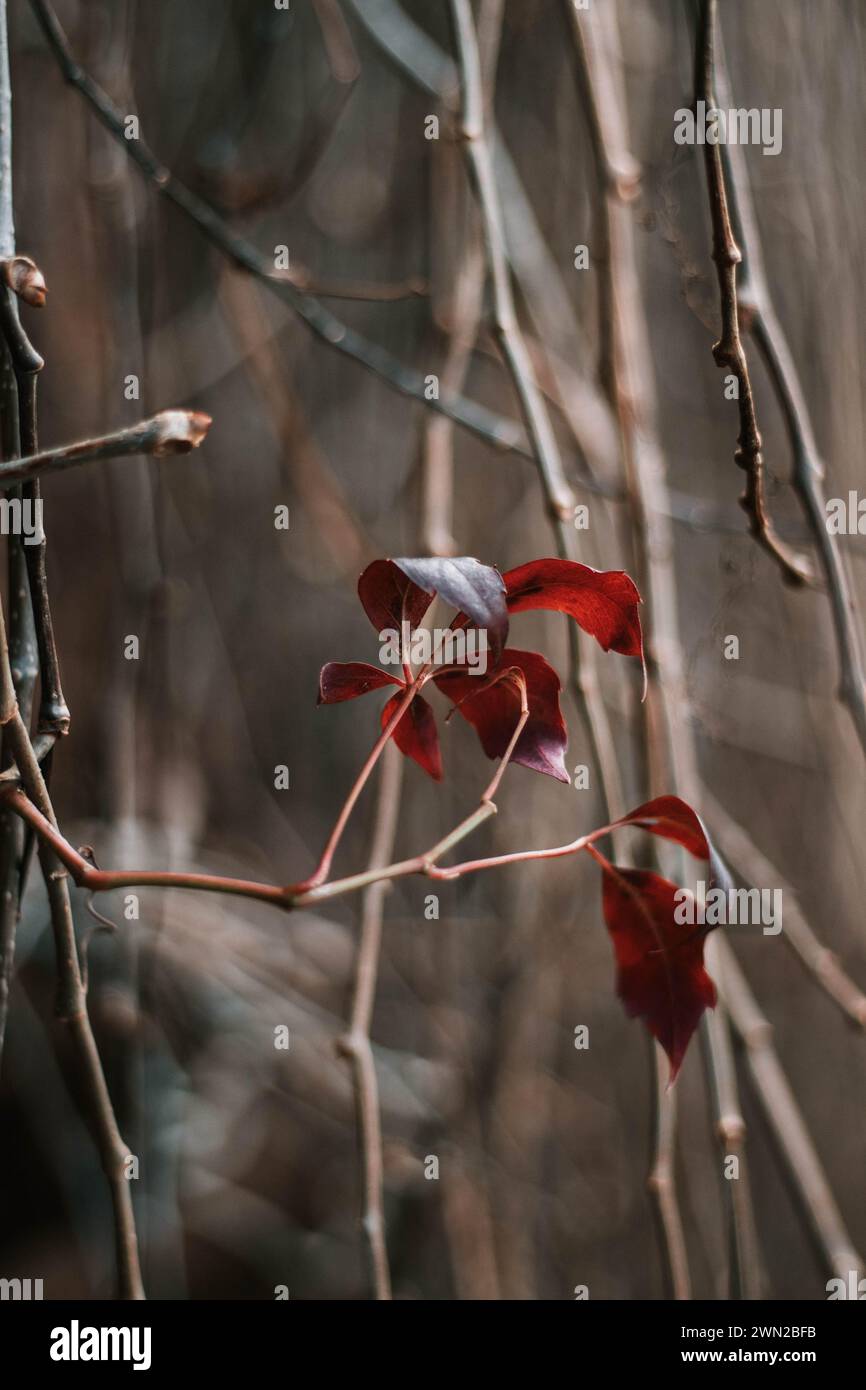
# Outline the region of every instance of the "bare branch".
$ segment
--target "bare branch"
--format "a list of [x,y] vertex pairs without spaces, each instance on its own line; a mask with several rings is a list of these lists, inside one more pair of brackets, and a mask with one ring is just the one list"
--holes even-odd
[[[748,516],[751,534],[778,562],[785,578],[794,583],[806,582],[814,577],[811,562],[790,549],[775,533],[766,505],[764,463],[748,364],[740,334],[737,292],[737,269],[743,258],[734,237],[728,206],[727,190],[720,143],[707,140],[704,148],[708,189],[713,231],[713,259],[717,268],[721,305],[722,324],[720,340],[713,346],[713,355],[717,365],[732,372],[737,379],[740,431],[734,461],[746,472],[746,488],[740,501]],[[702,0],[696,50],[696,96],[700,94],[709,116],[714,110],[714,31],[716,8],[715,0]]]
[[676,1090],[668,1085],[669,1065],[664,1050],[656,1042],[652,1048],[655,1073],[655,1148],[652,1168],[647,1181],[648,1188],[655,1201],[669,1271],[672,1295],[675,1300],[689,1300],[691,1296],[691,1282],[687,1250],[676,1188],[675,1169],[676,1141]]
[[[866,753],[866,673],[854,599],[840,550],[840,538],[828,530],[823,485],[824,467],[816,442],[806,400],[785,334],[775,312],[768,286],[743,151],[738,145],[726,144],[723,148],[723,161],[727,178],[729,208],[735,235],[743,257],[738,287],[738,299],[744,326],[757,344],[782,410],[792,453],[792,485],[800,503],[810,537],[815,543],[830,598],[840,669],[839,698],[848,709],[862,748]],[[728,107],[728,82],[720,35],[715,67],[715,85],[721,105]]]
[[[624,100],[618,89],[619,38],[612,12],[583,13],[569,0],[567,8],[578,56],[578,74],[593,144],[603,230],[605,288],[601,305],[610,319],[603,345],[602,373],[619,426],[630,524],[642,588],[649,601],[649,698],[643,708],[650,792],[673,789],[697,806],[702,804],[679,634],[679,618],[664,464],[656,437],[654,387],[650,369],[649,334],[637,279],[631,207],[639,173],[629,150]],[[756,1286],[757,1250],[745,1171],[745,1127],[740,1113],[735,1074],[730,1064],[727,1022],[721,1017],[713,1023],[702,1022],[708,1078],[716,1103],[718,1133],[736,1133],[744,1185],[734,1204],[727,1190],[732,1226],[732,1284],[752,1294]],[[656,1072],[657,1149],[653,1166],[665,1175],[665,1187],[655,1187],[672,1286],[687,1289],[678,1223],[673,1157],[675,1116],[667,1110],[658,1068]]]
[[[493,304],[493,327],[520,403],[548,511],[555,531],[559,555],[574,559],[574,496],[563,469],[558,446],[543,396],[535,380],[528,351],[519,326],[511,285],[502,216],[490,150],[485,134],[485,106],[478,49],[471,7],[467,0],[452,0],[451,6],[456,39],[461,87],[461,133],[479,204]],[[618,765],[606,708],[602,700],[595,671],[595,655],[589,643],[569,624],[571,683],[590,739],[609,818],[615,818],[624,809]]]
[[447,416],[494,447],[531,458],[518,423],[506,420],[478,404],[458,396],[428,399],[424,375],[404,365],[401,361],[342,322],[311,295],[298,290],[287,273],[276,271],[271,261],[229,227],[214,208],[180,182],[150,151],[142,140],[127,140],[124,136],[123,114],[77,62],[49,0],[31,0],[36,16],[67,81],[81,93],[107,130],[121,145],[158,192],[179,208],[214,246],[244,270],[260,278],[273,292],[285,300],[322,342],[354,360],[385,381],[390,387]]
[[853,1270],[859,1276],[863,1269],[863,1263],[843,1222],[824,1171],[772,1042],[772,1027],[762,1013],[732,952],[720,941],[724,948],[722,968],[716,975],[721,995],[747,1051],[748,1063],[766,1114],[778,1142],[792,1182],[799,1194],[823,1253],[827,1266],[835,1276],[847,1279]]
[[[388,883],[380,881],[370,885],[364,893],[360,937],[356,962],[352,1005],[348,1031],[338,1042],[339,1051],[351,1062],[356,1103],[363,1186],[362,1227],[369,1260],[373,1290],[378,1300],[390,1300],[391,1286],[385,1234],[384,1205],[384,1166],[377,1076],[370,1035],[381,948],[383,905]],[[392,741],[387,749],[382,763],[372,842],[368,866],[372,870],[385,867],[392,857],[399,815],[403,767],[403,758]]]
[[206,437],[212,421],[204,412],[170,409],[132,426],[104,436],[40,452],[31,456],[0,464],[0,487],[27,480],[49,471],[58,471],[84,463],[145,453],[158,457],[187,453],[199,447]]

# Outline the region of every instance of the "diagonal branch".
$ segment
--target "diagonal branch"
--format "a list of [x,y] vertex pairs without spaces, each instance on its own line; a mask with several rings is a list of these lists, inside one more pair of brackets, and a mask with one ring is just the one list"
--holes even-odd
[[236,233],[209,203],[185,186],[159,161],[142,140],[125,139],[123,114],[92,78],[79,65],[49,0],[31,0],[36,17],[66,80],[80,92],[99,119],[158,192],[178,208],[214,246],[238,266],[262,280],[271,291],[287,302],[315,335],[328,346],[359,363],[397,391],[448,417],[496,448],[532,459],[518,424],[458,395],[428,400],[425,377],[342,322],[311,295],[295,287],[288,273],[276,271],[271,261],[246,239]]

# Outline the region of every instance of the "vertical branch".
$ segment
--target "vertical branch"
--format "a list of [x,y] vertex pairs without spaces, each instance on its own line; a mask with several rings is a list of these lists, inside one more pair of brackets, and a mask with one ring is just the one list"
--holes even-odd
[[[108,1182],[113,1209],[120,1296],[125,1299],[143,1299],[130,1180],[125,1170],[129,1153],[119,1131],[87,1011],[86,993],[82,980],[66,871],[49,845],[40,838],[39,847],[40,863],[48,894],[58,973],[57,1014],[70,1030],[81,1082],[88,1098],[98,1151]],[[0,717],[25,790],[39,811],[56,830],[56,819],[39,765],[17,707],[6,641],[5,626],[0,612]]]
[[[487,266],[492,292],[492,326],[517,395],[560,556],[574,558],[574,495],[564,473],[558,445],[543,395],[535,380],[531,360],[519,325],[511,283],[501,207],[485,125],[484,96],[477,39],[469,0],[451,0],[461,91],[460,128],[468,164],[478,199]],[[598,770],[605,813],[609,819],[621,813],[623,805],[618,761],[607,714],[595,673],[595,657],[589,646],[569,626],[572,686],[591,742],[593,759]]]
[[[453,141],[449,140],[434,146],[434,170],[443,186],[431,205],[440,225],[433,225],[434,246],[441,239],[448,245],[452,240],[455,212],[469,223],[466,235],[456,248],[456,269],[443,294],[445,323],[448,339],[441,375],[442,386],[447,395],[462,394],[481,319],[486,275],[486,263],[474,209],[464,209],[463,184]],[[451,529],[454,464],[454,422],[446,416],[428,414],[423,421],[422,458],[423,515],[427,520],[422,542],[427,553],[444,555],[457,553]],[[478,18],[478,43],[483,103],[488,113],[492,109],[495,78],[505,0],[482,0]]]
[[[753,1211],[745,1148],[746,1130],[741,1110],[728,1016],[724,1003],[720,1001],[707,1017],[703,1035],[708,1061],[708,1076],[713,1096],[720,1164],[724,1166],[733,1160],[736,1166],[733,1176],[724,1175],[729,1234],[729,1296],[737,1300],[762,1298],[764,1284],[762,1260]],[[725,954],[719,950],[719,938],[710,934],[704,947],[707,967],[724,995],[722,976],[725,970]]]
[[[3,729],[3,760],[15,760],[25,790],[42,813],[56,826],[47,788],[27,730],[36,677],[41,667],[41,722],[44,733],[66,732],[69,718],[61,691],[45,575],[44,534],[27,558],[21,536],[10,545],[9,600],[12,643],[8,647],[5,623],[0,606],[0,723]],[[108,1180],[114,1215],[119,1292],[126,1299],[143,1298],[130,1184],[125,1169],[128,1152],[120,1134],[87,1013],[85,989],[82,982],[66,872],[48,845],[40,840],[39,859],[48,895],[58,971],[58,1014],[69,1027],[82,1084],[90,1103],[98,1151]],[[0,401],[3,416],[4,458],[37,453],[35,380],[42,363],[20,326],[9,275],[0,287],[4,349]],[[1,824],[0,865],[3,871],[1,924],[3,958],[0,1003],[0,1043],[5,1023],[20,897],[24,843],[7,823]],[[14,253],[13,199],[11,181],[11,97],[5,0],[0,0],[0,258],[8,265]],[[29,480],[18,493],[33,502],[39,499],[38,484]],[[36,659],[37,636],[40,661]]]
[[654,1044],[653,1051],[656,1102],[654,1159],[648,1181],[648,1187],[654,1198],[668,1265],[672,1295],[675,1300],[687,1300],[691,1298],[691,1283],[688,1256],[676,1188],[675,1168],[676,1136],[676,1089],[668,1086],[669,1062],[660,1044]]
[[845,1226],[827,1179],[772,1041],[772,1027],[761,1011],[732,952],[724,952],[723,968],[718,978],[722,999],[746,1048],[749,1067],[765,1113],[777,1141],[794,1187],[798,1193],[828,1267],[836,1277],[848,1279],[853,1271],[858,1279],[864,1267]]
[[[610,54],[616,51],[616,33],[612,21],[604,42],[590,42],[599,15],[578,14],[568,0],[585,76],[587,97],[592,101],[599,170],[610,193],[612,255],[620,237],[620,271],[611,298],[624,347],[622,419],[630,426],[631,447],[626,453],[629,513],[652,622],[648,638],[650,674],[649,706],[657,705],[655,725],[664,735],[655,741],[655,757],[663,756],[669,763],[668,786],[699,807],[707,800],[699,776],[679,638],[669,494],[653,423],[650,342],[640,300],[630,222],[614,172],[623,165],[615,150],[626,147],[618,102],[611,84]],[[805,1217],[819,1234],[829,1266],[836,1272],[860,1267],[790,1086],[769,1039],[770,1027],[759,1011],[728,941],[715,933],[710,951],[722,999],[735,1029],[746,1043],[762,1106],[778,1140],[786,1164],[794,1174]],[[718,1029],[704,1032],[713,1063],[718,1130],[742,1145],[742,1122],[725,1034]],[[758,1263],[747,1265],[750,1250],[758,1257],[753,1214],[746,1193],[728,1194],[739,1262],[739,1284],[743,1297],[760,1297],[761,1273]],[[815,941],[807,926],[802,954],[814,955]],[[743,856],[745,868],[761,867],[761,856]],[[834,988],[841,987],[837,972],[833,973]],[[845,998],[850,1006],[850,988],[844,988]]]
[[[0,975],[0,1059],[3,1049],[14,966],[15,945],[20,908],[19,880],[27,839],[6,811],[0,818]],[[14,671],[22,709],[29,710],[37,673],[34,634],[21,536],[10,536],[8,546],[8,590]],[[0,0],[0,256],[5,261],[14,255],[15,239],[12,175],[12,112],[6,0]],[[16,380],[12,355],[5,342],[0,349],[0,444],[4,461],[19,456],[21,449]],[[12,292],[0,283],[0,295],[8,304],[8,312],[17,322],[17,309]],[[2,763],[5,767],[10,761],[7,740],[3,739]],[[8,498],[21,498],[20,487],[8,491]]]
[[[773,306],[766,275],[745,160],[740,145],[725,144],[722,157],[731,222],[742,257],[738,287],[738,304],[744,327],[755,340],[781,408],[792,454],[792,483],[817,551],[830,600],[840,671],[839,699],[849,712],[862,748],[866,753],[866,681],[862,642],[853,595],[837,537],[829,532],[823,486],[824,466],[819,454],[806,401],[790,348]],[[730,106],[727,74],[720,34],[716,40],[714,80],[717,100],[725,108]]]
[[[627,491],[627,513],[641,587],[648,600],[649,697],[643,713],[650,795],[672,789],[693,804],[700,804],[700,787],[686,696],[673,559],[674,546],[662,457],[656,440],[648,332],[638,282],[630,203],[636,189],[638,172],[628,147],[627,120],[615,72],[620,47],[614,18],[579,12],[571,1],[567,5],[579,59],[579,77],[590,128],[599,183],[604,248],[602,305],[610,315],[603,374],[618,424]],[[735,1137],[742,1178],[726,1185],[733,1235],[732,1285],[745,1297],[757,1297],[759,1261],[743,1151],[745,1125],[741,1116],[726,1021],[722,1016],[703,1026],[709,1083],[716,1102],[718,1135]],[[675,1296],[687,1296],[688,1284],[674,1182],[675,1119],[656,1070],[656,1151],[653,1174],[660,1171],[667,1179],[664,1187],[650,1179],[657,1201]]]
[[[764,461],[747,358],[741,341],[737,292],[737,270],[743,258],[731,225],[721,143],[717,140],[704,143],[705,163],[713,233],[712,256],[717,270],[721,307],[721,336],[712,349],[717,366],[728,369],[737,379],[740,428],[734,462],[746,472],[746,487],[740,502],[748,517],[751,534],[777,561],[785,578],[798,584],[812,577],[811,563],[793,552],[776,535],[766,506]],[[708,117],[714,113],[716,0],[701,0],[695,58],[695,95],[703,101]]]
[[[375,1297],[379,1300],[391,1299],[391,1279],[387,1253],[384,1211],[384,1168],[378,1082],[370,1035],[381,948],[384,897],[389,885],[384,879],[373,883],[364,891],[360,939],[356,958],[349,1030],[339,1041],[339,1050],[351,1063],[356,1106],[362,1178],[362,1225]],[[371,871],[386,866],[392,859],[399,811],[404,758],[390,740],[382,760],[372,842],[368,867]]]

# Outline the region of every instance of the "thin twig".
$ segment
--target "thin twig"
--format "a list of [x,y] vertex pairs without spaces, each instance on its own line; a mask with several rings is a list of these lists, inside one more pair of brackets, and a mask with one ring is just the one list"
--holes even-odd
[[[738,287],[738,300],[744,327],[756,341],[782,410],[792,455],[792,484],[818,555],[829,594],[840,669],[839,699],[848,709],[862,748],[866,753],[866,671],[854,597],[845,570],[838,536],[829,532],[823,486],[824,467],[817,445],[807,403],[788,342],[774,309],[767,280],[746,165],[740,145],[726,144],[723,149],[730,217],[742,258]],[[719,103],[728,108],[728,81],[720,35],[715,65],[715,84]]]
[[705,788],[702,794],[702,811],[711,830],[713,841],[735,873],[750,886],[774,884],[781,892],[784,903],[784,928],[782,939],[792,949],[815,982],[855,1025],[866,1031],[866,995],[846,973],[835,954],[819,939],[804,913],[795,890],[778,868],[754,842],[753,838]]
[[[667,516],[664,466],[656,436],[654,390],[650,370],[649,336],[637,278],[631,207],[640,173],[630,152],[624,99],[617,88],[619,41],[614,14],[582,12],[569,0],[567,8],[579,60],[578,72],[591,135],[599,189],[603,250],[603,310],[610,318],[603,344],[602,371],[618,424],[628,500],[627,510],[641,585],[648,599],[649,697],[644,707],[644,732],[650,792],[673,791],[700,806],[700,784],[692,738],[680,640],[677,591],[673,565],[673,537]],[[744,1147],[745,1127],[740,1110],[726,1021],[722,1016],[708,1022],[702,1022],[709,1084],[716,1104],[719,1139],[736,1135],[742,1186],[726,1184],[732,1231],[731,1286],[749,1298],[758,1292],[758,1263],[754,1221],[748,1190]],[[658,1067],[656,1071],[656,1153],[653,1167],[665,1173],[667,1186],[652,1189],[657,1198],[672,1286],[679,1296],[688,1296],[688,1272],[684,1270],[674,1178],[674,1115],[669,1113]]]
[[[467,0],[451,0],[461,91],[460,128],[480,210],[487,263],[492,290],[493,327],[521,406],[547,508],[556,536],[558,553],[566,558],[575,558],[574,495],[564,472],[557,442],[543,396],[534,378],[531,362],[519,325],[512,290],[500,203],[489,145],[485,135],[485,107],[479,54],[471,7]],[[610,724],[597,679],[594,654],[573,624],[568,624],[572,685],[591,744],[607,818],[614,819],[624,809],[616,754]]]
[[[515,864],[573,856],[611,833],[615,826],[607,823],[563,845],[523,850],[441,866],[439,861],[498,811],[496,804],[483,798],[476,809],[431,848],[408,859],[336,879],[281,885],[206,874],[156,870],[100,870],[64,837],[53,818],[46,815],[24,790],[28,785],[22,771],[20,779],[0,779],[0,801],[34,828],[40,839],[47,843],[78,885],[94,893],[127,887],[160,887],[212,892],[261,900],[289,911],[355,892],[377,882],[421,874],[437,881],[451,881],[469,874]],[[501,762],[495,781],[500,777],[512,750],[508,750]]]
[[[351,1061],[356,1104],[363,1189],[362,1223],[375,1297],[379,1300],[391,1299],[391,1285],[386,1243],[384,1209],[384,1167],[378,1085],[370,1034],[381,947],[383,904],[388,885],[384,880],[370,885],[364,892],[360,936],[355,967],[353,997],[348,1031],[339,1041],[339,1051]],[[403,757],[391,741],[382,762],[377,805],[368,869],[385,868],[392,856],[400,807]]]
[[518,424],[460,396],[429,398],[425,376],[409,367],[341,321],[312,296],[299,290],[285,272],[276,271],[270,259],[232,229],[210,204],[186,187],[155,157],[142,140],[126,140],[124,132],[124,115],[78,63],[49,0],[30,0],[37,18],[65,79],[81,93],[99,119],[158,192],[180,209],[212,244],[239,267],[261,279],[271,291],[288,303],[315,335],[328,346],[359,363],[396,390],[447,416],[496,448],[531,458]]
[[[717,268],[722,316],[721,336],[712,349],[717,366],[732,372],[737,379],[740,431],[734,461],[746,472],[746,484],[741,503],[748,516],[751,534],[777,561],[785,578],[796,584],[812,579],[812,562],[789,548],[776,534],[766,505],[764,461],[748,364],[740,333],[737,291],[737,268],[743,259],[731,225],[721,144],[707,140],[704,147],[706,171],[713,232],[712,256]],[[714,33],[717,0],[702,0],[696,49],[695,88],[710,115],[714,110]]]
[[[652,380],[647,367],[652,360],[643,314],[620,312],[620,318],[631,331],[631,389],[625,396],[624,409],[633,426],[634,465],[630,483],[634,510],[633,533],[639,544],[641,582],[646,585],[651,623],[647,638],[650,674],[650,708],[657,701],[659,737],[649,745],[655,756],[667,761],[666,784],[697,807],[714,806],[699,777],[679,635],[677,593],[673,568],[673,538],[668,519],[671,513],[663,464],[655,439],[652,404]],[[777,1058],[773,1063],[788,1103],[773,1110],[774,1090],[758,1088],[762,1104],[770,1119],[789,1167],[795,1167],[802,1134],[808,1137],[801,1114]],[[723,1000],[737,1029],[754,1004],[728,941],[714,933],[711,951],[716,970],[724,982]],[[806,1217],[815,1226],[823,1218],[814,1204],[820,1183],[797,1184]],[[623,283],[630,290],[635,311],[641,309],[631,254],[623,260],[632,273]],[[608,91],[604,101],[597,101],[597,109],[610,118],[620,107]],[[753,1221],[737,1194],[731,1194],[734,1219]],[[597,64],[611,51],[610,34],[605,42],[593,46]],[[574,16],[585,34],[598,19],[598,14]],[[631,219],[621,214],[618,225],[620,236],[631,239]],[[753,1236],[744,1228],[737,1243],[740,1251],[753,1247]],[[741,1268],[741,1277],[758,1281],[761,1272]],[[730,1127],[740,1107],[728,1105],[726,1125]],[[716,812],[713,823],[723,833],[730,829]],[[736,826],[740,845],[747,834]],[[774,869],[768,881],[780,881]],[[806,941],[815,939],[806,925]],[[749,861],[754,870],[759,862],[752,856]]]
[[[87,1011],[87,1003],[81,975],[67,876],[54,854],[50,838],[40,834],[39,847],[40,862],[48,894],[58,973],[57,1015],[69,1027],[81,1080],[91,1110],[98,1150],[109,1187],[114,1215],[119,1292],[123,1299],[144,1299],[140,1268],[130,1175],[127,1170],[129,1151],[120,1134]],[[45,782],[17,706],[7,647],[5,625],[0,610],[0,718],[33,811],[59,836]]]
[[838,1209],[826,1176],[772,1042],[772,1027],[761,1011],[733,954],[728,949],[718,981],[723,1001],[747,1050],[748,1063],[765,1113],[772,1127],[791,1179],[799,1194],[823,1253],[827,1266],[834,1276],[847,1279],[853,1270],[859,1278],[864,1264],[855,1248]]
[[0,487],[27,480],[48,471],[58,471],[84,463],[146,453],[158,457],[187,453],[199,447],[206,436],[212,422],[211,417],[202,412],[171,408],[130,427],[93,439],[62,446],[0,464]]
[[656,1109],[655,1114],[654,1158],[648,1180],[648,1187],[654,1199],[662,1234],[670,1279],[672,1297],[676,1300],[689,1300],[691,1296],[691,1283],[687,1250],[676,1186],[675,1166],[676,1152],[676,1088],[668,1085],[670,1066],[663,1049],[657,1042],[652,1049],[655,1072]]
[[[18,825],[5,812],[0,819],[0,1061],[3,1054],[13,976],[20,907],[18,891],[20,868],[25,840]],[[12,108],[6,7],[5,0],[0,0],[0,251],[7,267],[15,249],[12,178]],[[12,359],[7,347],[0,346],[0,443],[4,460],[20,454],[20,436],[15,375]],[[24,564],[20,539],[12,536],[7,561],[11,610],[19,593],[26,593],[26,583],[23,579]],[[22,678],[27,666],[27,686],[31,691],[35,673],[35,654],[30,643],[29,661],[20,661]],[[17,324],[17,307],[12,294],[5,284],[0,284],[0,302],[10,301],[10,318]],[[20,625],[16,633],[23,658],[28,644],[20,639],[25,635]],[[2,757],[3,767],[11,760],[7,741],[4,737]],[[19,603],[17,607],[23,610],[28,605]]]
[[[736,1300],[755,1300],[763,1297],[764,1283],[762,1260],[750,1188],[749,1172],[746,1160],[746,1127],[742,1113],[728,1017],[724,1004],[720,1002],[707,1016],[703,1035],[708,1056],[708,1076],[714,1103],[720,1168],[724,1171],[720,1176],[728,1218],[730,1252],[728,1264],[729,1274],[729,1297]],[[722,992],[721,978],[725,970],[727,957],[719,948],[720,938],[710,933],[705,945],[705,964]]]

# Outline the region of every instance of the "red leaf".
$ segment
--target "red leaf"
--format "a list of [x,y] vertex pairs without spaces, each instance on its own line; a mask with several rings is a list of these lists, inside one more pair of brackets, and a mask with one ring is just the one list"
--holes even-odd
[[363,607],[377,633],[390,628],[401,631],[401,624],[405,619],[413,629],[419,624],[431,603],[432,595],[428,594],[391,560],[381,559],[372,562],[361,574],[358,585],[358,594]]
[[320,671],[318,704],[331,704],[353,699],[388,684],[402,685],[401,681],[395,676],[367,663],[359,662],[346,663],[329,662]]
[[495,568],[483,564],[471,557],[442,558],[432,557],[419,559],[399,559],[394,562],[413,582],[431,595],[438,593],[440,597],[470,619],[475,626],[486,632],[493,659],[497,664],[508,633],[508,616],[503,578]]
[[665,795],[645,803],[617,821],[617,825],[635,824],[654,834],[676,842],[684,847],[693,856],[710,860],[711,848],[701,820],[690,806],[678,797]]
[[[442,768],[440,747],[434,714],[428,702],[417,694],[394,729],[392,737],[401,752],[415,761],[425,771],[437,781],[442,780]],[[404,697],[402,692],[390,697],[383,708],[381,720],[383,730],[393,716],[400,702]]]
[[[567,732],[559,706],[560,681],[555,671],[539,653],[505,648],[496,674],[516,666],[523,674],[526,684],[529,717],[512,754],[512,761],[565,782],[569,780],[564,763],[564,754],[567,744]],[[434,676],[435,685],[458,707],[461,714],[478,732],[485,753],[491,758],[501,757],[505,752],[520,717],[521,707],[520,690],[513,680],[501,679],[494,684],[480,675],[472,675],[460,669]]]
[[599,642],[603,649],[639,657],[643,662],[643,645],[638,609],[641,599],[634,581],[623,571],[599,571],[576,562],[548,557],[530,562],[509,571],[503,577],[506,585],[508,610],[512,613],[532,609],[550,609],[568,614]]
[[629,1016],[640,1017],[664,1049],[670,1061],[670,1082],[675,1079],[692,1035],[705,1009],[716,1004],[716,988],[703,966],[704,930],[675,920],[677,885],[648,870],[620,869],[603,860],[603,915],[613,942],[617,965],[617,990]]

